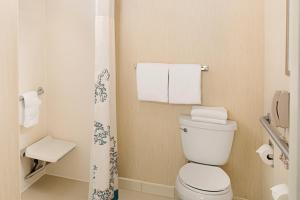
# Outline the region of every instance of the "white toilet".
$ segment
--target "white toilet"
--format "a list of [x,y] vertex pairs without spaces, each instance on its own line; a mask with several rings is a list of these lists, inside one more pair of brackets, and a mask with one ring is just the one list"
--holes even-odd
[[183,166],[180,170],[176,183],[176,190],[178,195],[181,200],[232,200],[233,196],[231,186],[230,178],[221,168],[217,167],[225,164],[229,157],[234,136],[234,132],[237,128],[236,122],[232,121],[228,121],[226,125],[200,122],[196,121],[192,121],[190,116],[182,116],[180,119],[181,133],[182,145],[185,157],[189,160],[189,163]]

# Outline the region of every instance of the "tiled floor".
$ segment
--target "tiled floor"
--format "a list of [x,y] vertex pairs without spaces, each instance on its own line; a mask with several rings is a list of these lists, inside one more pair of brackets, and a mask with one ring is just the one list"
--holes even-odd
[[[88,184],[83,182],[77,181],[46,175],[43,177],[31,187],[22,194],[22,200],[87,200],[88,198],[87,193],[88,195]],[[142,193],[120,189],[120,200],[170,200],[172,199]]]

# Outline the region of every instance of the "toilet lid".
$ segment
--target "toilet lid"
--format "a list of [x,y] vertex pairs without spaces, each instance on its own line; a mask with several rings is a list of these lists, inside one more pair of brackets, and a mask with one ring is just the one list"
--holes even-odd
[[229,177],[221,168],[212,166],[203,165],[201,164],[189,163],[184,166],[180,169],[179,176],[184,183],[190,187],[200,190],[212,192],[217,192],[225,190],[230,186],[230,179]]

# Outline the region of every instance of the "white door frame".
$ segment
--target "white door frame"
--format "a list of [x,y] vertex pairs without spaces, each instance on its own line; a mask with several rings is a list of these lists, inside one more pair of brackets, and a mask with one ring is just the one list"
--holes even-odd
[[290,133],[290,159],[289,182],[289,200],[296,200],[300,199],[300,190],[297,188],[300,188],[300,80],[299,82],[300,74],[300,15],[299,13],[300,9],[300,5],[299,0],[290,0],[290,15],[289,19],[290,21],[289,26],[290,30],[289,37],[290,37],[289,48],[290,55],[289,60],[289,64],[291,72],[290,88],[291,96]]

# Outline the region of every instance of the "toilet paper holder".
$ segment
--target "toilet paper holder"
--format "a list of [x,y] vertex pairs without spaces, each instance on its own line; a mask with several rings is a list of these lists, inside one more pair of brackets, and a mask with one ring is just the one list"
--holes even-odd
[[[267,157],[268,159],[273,160],[274,160],[274,152],[273,154],[269,154]],[[274,149],[274,146],[271,140],[269,140],[269,146]]]
[[274,155],[272,154],[268,154],[267,157],[269,160],[274,160]]
[[259,156],[261,158],[262,162],[271,167],[274,167],[274,149],[272,145],[264,144],[262,146],[258,148],[256,152]]
[[288,197],[289,191],[288,186],[285,184],[281,184],[274,186],[271,188],[270,189],[272,192],[272,196],[274,200],[278,200],[283,198],[281,197]]

